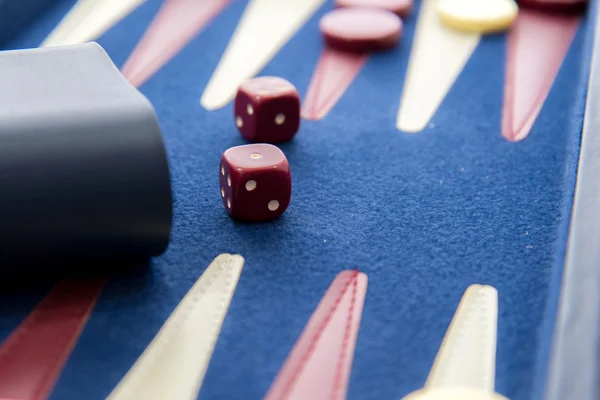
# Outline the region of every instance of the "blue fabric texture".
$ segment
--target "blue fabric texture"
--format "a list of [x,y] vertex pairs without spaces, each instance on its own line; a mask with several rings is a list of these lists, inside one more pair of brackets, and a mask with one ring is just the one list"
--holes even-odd
[[0,46],[4,45],[16,37],[22,30],[26,29],[28,25],[34,21],[46,10],[58,3],[59,0],[0,0]]
[[[214,257],[223,252],[243,254],[246,263],[199,396],[205,399],[260,399],[266,391],[332,279],[341,269],[358,268],[370,277],[349,390],[349,399],[397,399],[422,386],[463,291],[472,283],[492,284],[499,290],[499,313],[496,390],[514,400],[541,399],[564,256],[574,186],[589,65],[591,16],[583,23],[528,139],[510,144],[500,136],[506,38],[502,35],[485,36],[426,130],[417,135],[402,134],[394,126],[420,4],[405,22],[403,40],[395,51],[373,55],[336,107],[321,122],[304,121],[294,141],[280,145],[290,161],[293,180],[293,200],[283,217],[271,223],[239,224],[227,217],[219,196],[218,167],[221,152],[244,142],[233,124],[232,105],[209,113],[198,101],[246,5],[246,1],[234,2],[141,89],[155,106],[164,134],[172,170],[175,215],[171,246],[164,255],[153,260],[149,268],[113,277],[107,285],[60,378],[51,399],[104,399],[148,344],[173,309]],[[260,74],[286,77],[304,96],[323,45],[318,28],[319,18],[334,6],[330,0],[287,44]],[[160,0],[150,0],[98,40],[119,67],[123,64],[160,6]],[[0,294],[0,339],[5,338],[51,285],[47,284],[26,292]],[[72,0],[61,2],[10,43],[9,48],[37,46],[72,5]]]

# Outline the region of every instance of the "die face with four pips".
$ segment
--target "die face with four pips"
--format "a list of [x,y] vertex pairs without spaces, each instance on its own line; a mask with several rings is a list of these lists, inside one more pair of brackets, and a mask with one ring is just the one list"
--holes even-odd
[[225,209],[232,218],[245,221],[265,221],[277,218],[286,210],[290,202],[292,186],[289,164],[283,152],[275,146],[268,144],[251,144],[231,148],[223,153],[219,167],[220,187],[221,196]]
[[300,124],[300,97],[296,89],[290,82],[278,77],[258,77],[244,82],[240,87],[237,93],[234,104],[234,114],[235,124],[244,138],[252,142],[273,143],[279,143],[292,139],[298,131]]

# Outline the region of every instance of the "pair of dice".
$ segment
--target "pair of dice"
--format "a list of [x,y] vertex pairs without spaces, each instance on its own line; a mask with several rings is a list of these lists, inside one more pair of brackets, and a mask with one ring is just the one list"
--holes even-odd
[[272,144],[287,141],[294,137],[300,126],[300,98],[295,87],[284,79],[276,77],[260,77],[246,81],[240,86],[234,104],[235,124],[244,138],[256,144],[233,147],[227,150],[221,157],[220,170],[220,192],[225,209],[233,219],[248,221],[265,221],[277,218],[286,210],[290,202],[292,186],[289,164],[283,152]]

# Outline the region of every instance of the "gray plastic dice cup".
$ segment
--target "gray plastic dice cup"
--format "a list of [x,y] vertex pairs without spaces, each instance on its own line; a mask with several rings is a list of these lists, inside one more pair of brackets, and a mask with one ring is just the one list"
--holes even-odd
[[81,262],[98,263],[132,259],[144,259],[162,254],[168,246],[172,223],[172,198],[169,168],[163,138],[152,105],[138,90],[128,83],[102,48],[96,42],[82,45],[0,52],[0,271],[23,265],[44,265]]

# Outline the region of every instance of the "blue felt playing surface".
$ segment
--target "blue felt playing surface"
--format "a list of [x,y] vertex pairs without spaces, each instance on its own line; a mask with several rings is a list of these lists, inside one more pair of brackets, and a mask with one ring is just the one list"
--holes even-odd
[[[140,89],[155,106],[164,134],[172,170],[175,220],[171,246],[163,256],[153,260],[150,269],[113,278],[104,291],[50,399],[101,399],[108,395],[156,333],[175,306],[214,257],[223,252],[240,253],[247,260],[199,397],[206,399],[257,399],[264,395],[328,285],[340,270],[358,267],[370,276],[349,391],[349,399],[397,399],[422,386],[463,291],[472,283],[492,284],[500,291],[496,390],[514,400],[541,399],[563,262],[577,163],[593,28],[591,13],[582,26],[529,138],[512,144],[499,135],[504,79],[505,36],[485,37],[425,132],[413,136],[395,130],[395,120],[414,33],[416,14],[406,20],[403,43],[392,52],[373,56],[332,112],[321,122],[304,122],[295,140],[280,146],[289,159],[293,176],[293,200],[284,217],[272,223],[238,224],[227,217],[219,198],[218,169],[220,155],[226,148],[244,143],[233,125],[232,106],[209,113],[199,105],[200,96],[219,60],[247,2],[238,0],[224,11],[174,59]],[[322,47],[317,20],[333,6],[330,0],[293,38],[261,73],[288,78],[304,95]],[[122,66],[162,2],[150,0],[98,40],[118,66]],[[51,285],[29,293],[0,295],[0,339],[5,338]],[[10,48],[37,46],[74,2],[62,1],[9,44]]]
[[0,0],[0,46],[4,46],[17,36],[24,29],[40,15],[40,14],[59,2],[59,0]]

